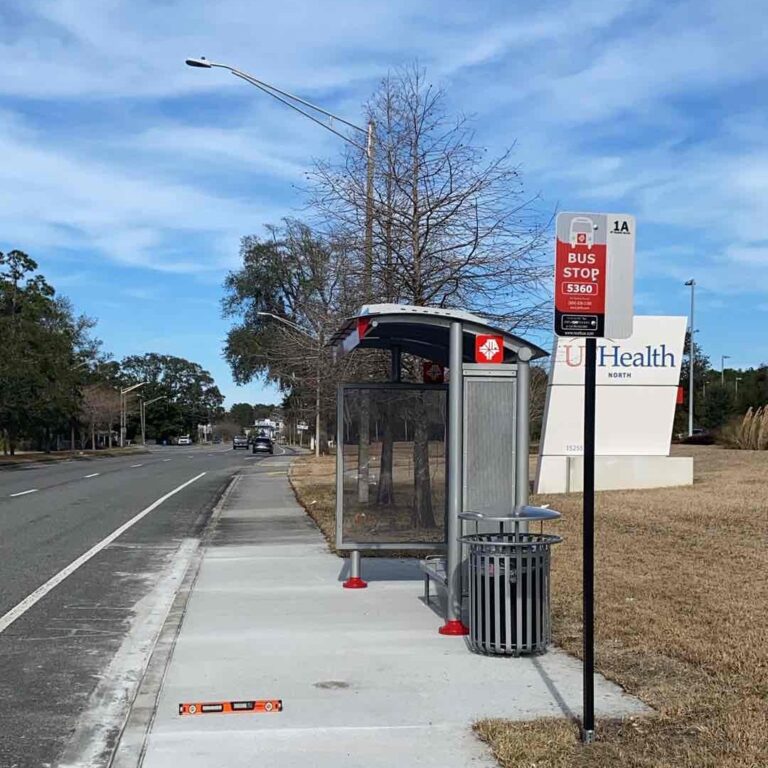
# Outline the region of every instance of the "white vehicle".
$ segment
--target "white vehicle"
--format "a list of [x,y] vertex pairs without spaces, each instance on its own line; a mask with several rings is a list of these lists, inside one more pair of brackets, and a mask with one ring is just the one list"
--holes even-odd
[[590,251],[594,243],[594,232],[595,226],[593,222],[589,217],[578,216],[571,219],[569,237],[571,247],[582,246],[586,246]]
[[192,440],[190,436],[188,435],[184,435],[186,436],[180,436],[178,439],[178,445],[192,445]]

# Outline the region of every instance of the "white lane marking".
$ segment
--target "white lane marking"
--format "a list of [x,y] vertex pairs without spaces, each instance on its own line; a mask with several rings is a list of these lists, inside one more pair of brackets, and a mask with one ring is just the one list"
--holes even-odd
[[64,580],[129,529],[167,500],[204,476],[207,472],[202,472],[174,489],[158,499],[118,528],[56,574],[0,618],[0,634]]
[[169,458],[168,458],[161,460],[164,462],[169,462],[173,460]]
[[100,473],[96,472],[98,473],[94,473],[86,475],[83,479],[93,478],[94,477],[99,476]]
[[131,465],[131,468],[138,468],[143,466],[143,463],[139,463],[137,464]]
[[24,491],[11,494],[10,493],[10,497],[17,497],[22,496],[36,492],[37,492],[38,489],[30,489]]

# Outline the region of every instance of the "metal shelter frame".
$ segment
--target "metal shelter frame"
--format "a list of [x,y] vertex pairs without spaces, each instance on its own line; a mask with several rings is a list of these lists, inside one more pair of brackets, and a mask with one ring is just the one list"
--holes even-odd
[[[459,517],[463,512],[464,379],[469,367],[476,372],[496,372],[503,366],[515,365],[517,375],[515,477],[515,506],[528,504],[529,484],[529,404],[530,361],[547,356],[546,352],[534,344],[488,323],[479,316],[458,310],[395,304],[365,305],[338,329],[328,342],[337,354],[345,354],[357,349],[385,349],[392,353],[392,382],[399,381],[400,355],[405,352],[448,367],[450,373],[448,387],[447,492],[446,551],[446,588],[447,594],[445,624],[440,631],[444,634],[467,634],[461,620],[462,598],[461,573],[461,526]],[[494,335],[503,339],[503,363],[477,364],[475,360],[475,342],[478,335]],[[359,549],[351,549],[350,578],[345,586],[366,586],[361,577]],[[337,456],[337,521],[343,511],[343,465]]]

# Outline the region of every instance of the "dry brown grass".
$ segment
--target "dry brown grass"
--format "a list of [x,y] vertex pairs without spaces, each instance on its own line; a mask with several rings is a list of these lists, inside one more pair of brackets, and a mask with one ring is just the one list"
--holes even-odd
[[[489,720],[478,724],[475,731],[488,742],[504,768],[586,766],[726,768],[768,766],[768,653],[765,648],[768,617],[768,455],[692,445],[675,453],[696,456],[696,483],[693,488],[598,493],[596,521],[597,668],[653,707],[658,714],[647,718],[598,722],[598,743],[586,749],[579,744],[576,725],[563,721],[510,722]],[[565,539],[553,558],[553,626],[556,643],[570,653],[581,656],[581,497],[552,496],[542,499],[564,513],[557,526]]]
[[331,550],[335,552],[335,456],[322,456],[318,458],[307,455],[303,455],[292,462],[289,472],[289,477],[298,501],[317,524],[327,541]]
[[[541,720],[525,723],[498,720],[478,722],[475,732],[488,742],[503,768],[766,768],[768,758],[768,453],[683,445],[674,453],[696,456],[696,484],[691,488],[605,492],[597,496],[596,623],[598,670],[653,707],[657,713],[650,717],[598,721],[597,742],[586,749],[580,745],[576,725],[564,720]],[[581,501],[579,495],[538,498],[564,513],[556,528],[564,539],[553,558],[553,625],[556,644],[578,657],[581,653]],[[302,458],[293,465],[292,478],[298,495],[331,542],[334,534],[334,458]]]

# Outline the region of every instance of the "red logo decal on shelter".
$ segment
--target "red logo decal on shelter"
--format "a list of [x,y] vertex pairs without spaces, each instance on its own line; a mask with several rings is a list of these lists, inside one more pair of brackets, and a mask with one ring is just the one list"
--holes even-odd
[[445,379],[445,371],[444,366],[433,362],[423,362],[423,383],[444,383]]
[[503,362],[504,354],[503,337],[495,335],[481,335],[475,336],[475,362],[484,364],[491,363],[499,364]]

